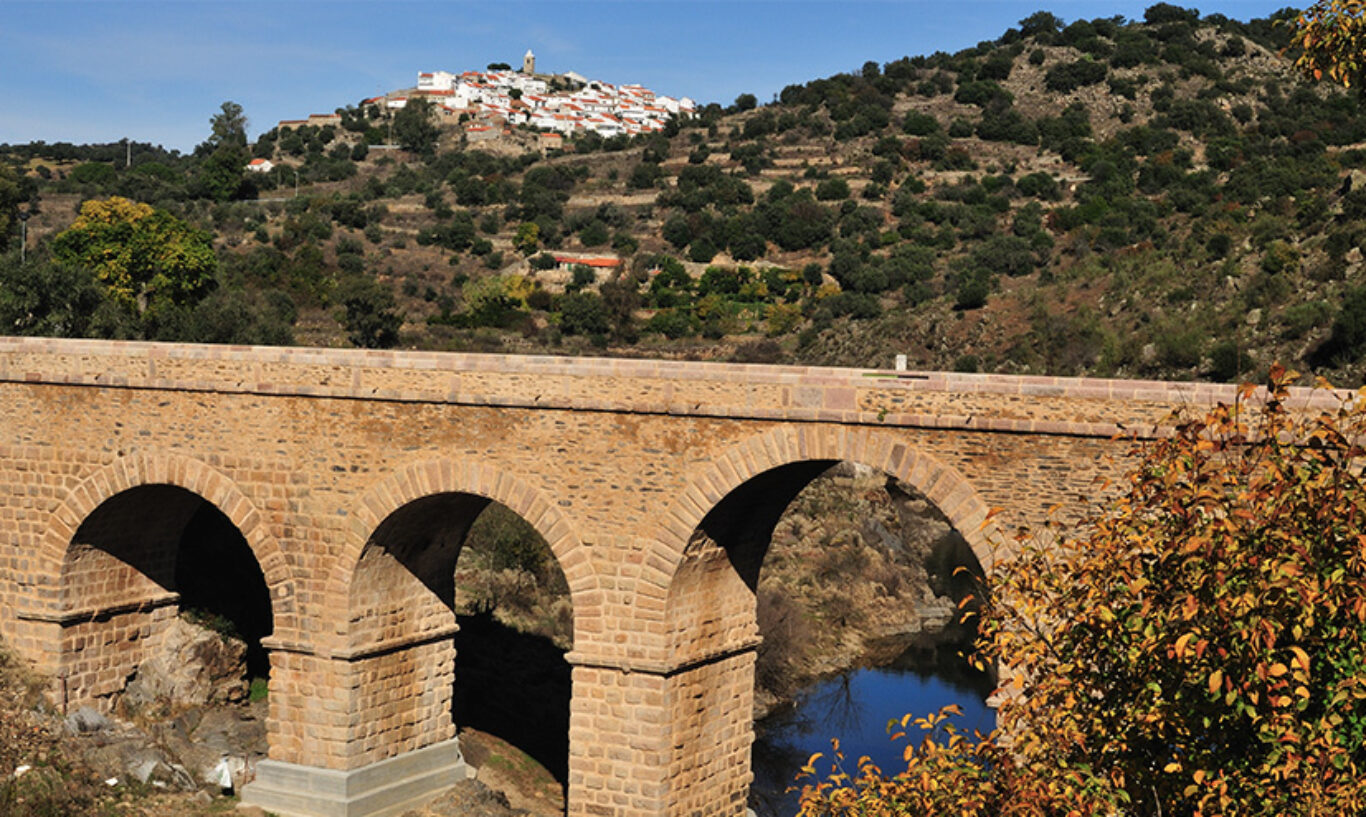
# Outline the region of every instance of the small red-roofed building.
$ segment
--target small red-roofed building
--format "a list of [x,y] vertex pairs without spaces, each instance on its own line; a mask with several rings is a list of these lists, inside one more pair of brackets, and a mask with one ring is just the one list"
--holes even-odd
[[540,133],[538,136],[538,146],[542,152],[548,152],[552,150],[562,150],[564,146],[564,138],[561,133]]
[[557,270],[567,271],[576,266],[588,267],[596,272],[601,271],[608,271],[618,268],[622,263],[619,258],[612,256],[583,256],[564,254],[554,254]]

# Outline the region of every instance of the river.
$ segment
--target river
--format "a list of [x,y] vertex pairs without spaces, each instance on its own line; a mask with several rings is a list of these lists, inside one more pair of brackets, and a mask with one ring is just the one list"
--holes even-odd
[[[753,752],[754,782],[751,787],[750,804],[759,817],[792,817],[797,811],[798,792],[789,790],[796,772],[815,751],[826,755],[815,764],[822,776],[830,771],[831,737],[839,737],[845,758],[844,771],[854,774],[859,757],[866,754],[889,775],[904,767],[901,758],[905,743],[888,741],[887,722],[910,712],[918,716],[934,712],[949,704],[958,704],[965,713],[955,720],[960,730],[989,732],[995,722],[994,712],[984,703],[994,684],[986,674],[973,671],[958,654],[958,646],[928,647],[909,645],[890,662],[876,667],[855,669],[816,682],[799,693],[795,705],[776,712],[756,723],[756,740]],[[919,739],[918,729],[907,730],[911,739]]]

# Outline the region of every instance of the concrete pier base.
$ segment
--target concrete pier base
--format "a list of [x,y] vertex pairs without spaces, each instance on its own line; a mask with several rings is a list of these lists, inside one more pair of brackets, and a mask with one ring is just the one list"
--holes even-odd
[[256,768],[256,780],[242,788],[241,804],[257,806],[284,817],[388,817],[414,806],[472,775],[472,770],[464,761],[456,738],[356,769],[341,771],[270,760],[260,762]]

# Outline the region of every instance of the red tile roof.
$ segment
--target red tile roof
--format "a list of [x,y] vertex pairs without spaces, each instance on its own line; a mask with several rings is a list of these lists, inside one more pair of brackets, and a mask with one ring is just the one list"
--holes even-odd
[[554,258],[557,263],[562,264],[582,265],[587,267],[608,268],[618,267],[622,261],[613,257],[601,257],[579,258],[559,255],[555,255]]

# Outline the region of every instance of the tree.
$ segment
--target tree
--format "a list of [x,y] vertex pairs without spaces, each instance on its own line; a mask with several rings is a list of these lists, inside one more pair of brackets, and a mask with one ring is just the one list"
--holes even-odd
[[439,135],[439,129],[433,121],[433,106],[428,100],[421,98],[412,98],[395,115],[393,121],[393,133],[398,143],[403,149],[419,153],[427,153],[435,148]]
[[596,292],[575,292],[564,295],[559,301],[560,327],[565,334],[573,335],[602,336],[611,331],[610,315],[602,298]]
[[842,178],[832,177],[820,181],[814,190],[818,201],[834,201],[846,199],[850,196],[850,188],[848,182]]
[[81,337],[86,335],[91,317],[103,300],[103,290],[89,270],[77,265],[59,262],[49,258],[31,259],[25,264],[20,264],[17,252],[0,257],[0,334],[57,337]]
[[1145,9],[1144,20],[1147,24],[1156,25],[1175,23],[1183,23],[1194,24],[1199,22],[1198,10],[1185,8],[1164,2],[1160,2]]
[[666,221],[661,228],[661,236],[678,250],[687,246],[693,239],[691,227],[686,217],[676,214]]
[[211,134],[206,143],[210,149],[216,149],[225,145],[234,145],[245,148],[247,141],[246,129],[249,123],[240,104],[230,101],[224,101],[219,112],[210,118]]
[[610,235],[608,228],[601,220],[593,219],[579,233],[580,242],[586,247],[593,247],[602,245],[608,242]]
[[195,174],[193,193],[220,201],[225,201],[237,196],[243,185],[245,167],[250,157],[247,148],[246,128],[248,123],[241,106],[234,102],[224,101],[219,112],[210,118],[211,132],[209,138],[196,149],[196,155],[203,159]]
[[529,255],[535,252],[539,246],[540,232],[539,224],[529,221],[519,224],[514,240],[514,246],[525,255]]
[[105,287],[109,298],[122,306],[144,313],[163,304],[189,304],[198,301],[214,287],[217,261],[209,234],[190,225],[165,211],[120,197],[86,201],[70,227],[52,240],[52,252],[59,260],[84,266],[92,271]]
[[1296,51],[1295,65],[1317,81],[1325,76],[1345,87],[1361,89],[1366,81],[1366,3],[1361,0],[1320,0],[1295,17],[1290,48]]
[[1314,366],[1329,367],[1355,361],[1366,348],[1366,287],[1352,287],[1344,294],[1339,312],[1333,324],[1330,335],[1309,357]]
[[1032,36],[1040,39],[1045,42],[1050,42],[1062,26],[1062,21],[1050,12],[1041,10],[1019,21],[1021,35],[1027,37]]
[[337,300],[343,308],[338,318],[348,332],[348,340],[357,347],[375,349],[392,347],[398,343],[398,332],[402,324],[402,315],[396,311],[393,293],[370,276],[359,275],[344,279],[338,287]]
[[4,165],[0,163],[0,250],[5,249],[15,237],[16,227],[18,221],[19,205],[26,200],[27,196],[20,178]]
[[1020,541],[1018,554],[995,572],[996,582],[983,606],[978,659],[999,665],[998,730],[986,738],[968,739],[937,714],[916,722],[932,734],[907,750],[908,770],[890,779],[866,765],[849,785],[838,779],[805,790],[803,815],[958,813],[972,815],[1352,815],[1366,812],[1366,710],[1366,552],[1361,527],[1366,514],[1366,486],[1361,481],[1366,404],[1359,399],[1310,410],[1285,387],[1296,376],[1274,366],[1264,395],[1245,385],[1234,402],[1192,419],[1179,417],[1172,435],[1140,446],[1123,495],[1075,536],[1056,523],[1041,538]]
[[754,109],[757,104],[757,99],[755,95],[751,93],[742,93],[735,98],[734,107],[736,111],[746,111]]
[[192,192],[219,201],[225,201],[238,197],[238,193],[246,193],[250,197],[250,191],[244,190],[245,176],[244,172],[248,159],[248,154],[245,148],[233,143],[225,143],[202,161],[195,175]]

